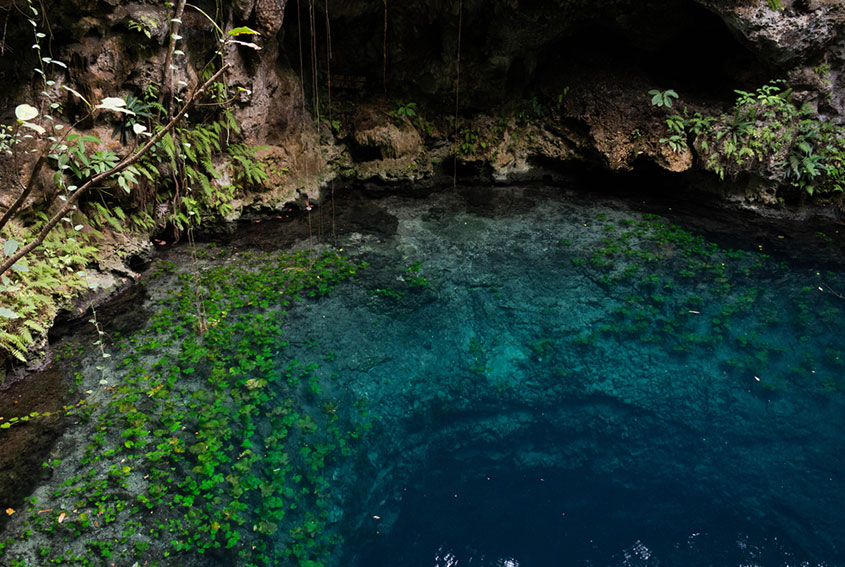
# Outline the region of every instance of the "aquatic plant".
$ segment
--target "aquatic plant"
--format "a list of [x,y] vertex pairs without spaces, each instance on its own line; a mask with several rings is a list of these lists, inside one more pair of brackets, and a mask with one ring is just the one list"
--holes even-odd
[[[122,357],[109,368],[111,389],[104,405],[93,414],[89,445],[79,466],[63,467],[60,459],[44,464],[64,479],[48,498],[30,502],[28,522],[0,551],[4,562],[23,561],[20,544],[31,537],[41,542],[42,561],[86,565],[120,557],[155,562],[187,553],[237,558],[252,566],[270,566],[286,560],[298,565],[317,565],[338,540],[326,530],[332,499],[329,466],[351,454],[369,425],[366,408],[355,400],[322,398],[322,376],[317,362],[303,363],[285,358],[284,309],[293,302],[321,296],[356,273],[359,267],[334,253],[313,257],[303,254],[254,255],[198,275],[208,292],[205,307],[211,323],[203,335],[194,333],[196,315],[190,292],[194,275],[181,271],[171,276],[180,284],[159,306],[145,333],[129,337],[118,347]],[[63,540],[62,549],[50,543]]]
[[[748,285],[753,281],[764,282],[783,269],[782,265],[760,251],[725,249],[656,215],[645,214],[641,220],[626,218],[611,220],[605,215],[597,215],[604,236],[587,249],[587,257],[570,258],[573,265],[605,288],[619,304],[610,310],[607,318],[592,329],[569,338],[569,343],[582,348],[601,348],[601,344],[634,340],[646,345],[665,345],[680,356],[723,356],[727,366],[745,376],[767,375],[761,383],[768,388],[783,389],[781,381],[770,375],[770,369],[784,367],[788,358],[805,356],[817,344],[826,344],[824,329],[835,322],[840,309],[829,301],[837,296],[825,292],[822,286],[805,285],[795,293],[792,313],[771,307],[773,292],[765,287]],[[804,329],[794,345],[774,344],[762,338],[795,327]],[[807,362],[796,367],[794,374],[802,379],[813,374],[816,363]],[[814,387],[826,384],[825,391],[832,391],[827,382],[815,380]],[[791,330],[783,336],[795,336]]]
[[410,266],[406,270],[403,278],[410,288],[426,288],[430,286],[429,280],[421,275],[420,274],[420,267],[423,261],[421,260],[417,260]]

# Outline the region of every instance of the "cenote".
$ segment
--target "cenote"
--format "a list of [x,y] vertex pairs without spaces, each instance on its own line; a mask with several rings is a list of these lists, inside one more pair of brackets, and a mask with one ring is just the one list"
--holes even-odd
[[107,338],[101,351],[88,336],[65,337],[55,348],[80,401],[66,411],[75,418],[48,456],[43,480],[5,528],[2,565],[194,565],[499,566],[845,566],[841,524],[845,500],[842,417],[845,412],[841,313],[845,281],[842,266],[822,252],[832,235],[823,232],[792,243],[814,254],[780,254],[769,243],[792,238],[772,231],[763,239],[688,227],[683,213],[610,197],[587,200],[575,192],[545,187],[461,187],[418,197],[396,194],[338,199],[335,218],[326,206],[294,221],[304,238],[280,248],[292,225],[269,218],[247,226],[229,243],[173,247],[146,269],[142,328],[121,328],[120,317],[97,322]]

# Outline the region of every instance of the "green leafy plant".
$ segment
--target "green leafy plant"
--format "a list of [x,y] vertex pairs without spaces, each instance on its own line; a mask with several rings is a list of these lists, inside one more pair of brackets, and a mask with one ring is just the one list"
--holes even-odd
[[[284,564],[318,565],[325,561],[337,540],[327,533],[333,480],[329,468],[353,453],[370,425],[364,401],[328,397],[322,392],[325,376],[317,362],[299,361],[283,354],[289,345],[282,317],[289,303],[320,297],[357,273],[359,266],[332,252],[314,257],[304,252],[295,254],[242,254],[239,259],[196,274],[167,265],[155,277],[170,278],[173,292],[162,299],[146,330],[113,347],[119,354],[106,363],[117,377],[107,397],[93,414],[87,450],[80,462],[53,472],[57,487],[38,502],[32,501],[24,530],[40,545],[43,565],[66,562],[66,550],[73,550],[76,565],[97,565],[117,557],[140,558],[153,564],[177,558],[180,553],[212,554],[229,563],[245,557],[256,567]],[[203,335],[194,334],[196,312],[188,297],[195,283],[209,291],[203,299],[211,324]],[[6,545],[14,555],[27,543],[20,534]],[[44,414],[19,416],[15,424],[38,418]],[[60,460],[44,464],[51,469],[60,467]],[[83,379],[100,380],[99,371]]]
[[152,18],[145,16],[141,16],[139,20],[136,20],[131,18],[126,21],[126,25],[129,30],[143,34],[148,39],[152,39],[152,31],[157,28],[157,23]]
[[410,288],[426,288],[430,286],[429,280],[420,274],[420,267],[422,263],[422,260],[417,260],[405,270],[404,279]]
[[112,137],[119,137],[122,144],[127,144],[132,136],[142,134],[148,130],[148,124],[142,124],[141,119],[151,122],[154,118],[153,113],[158,107],[157,103],[146,102],[133,96],[130,96],[125,98],[125,108],[133,113],[124,113],[119,116],[119,120],[112,133]]
[[470,156],[476,154],[479,150],[483,150],[487,148],[487,144],[485,140],[480,137],[480,134],[477,129],[466,127],[459,130],[458,135],[458,145],[456,151],[459,156]]
[[560,112],[563,106],[564,101],[570,90],[570,86],[565,86],[562,92],[557,96],[555,104],[555,109]]
[[[81,271],[94,255],[90,251],[103,236],[92,224],[120,231],[130,226],[125,212],[117,205],[108,206],[103,198],[115,185],[127,193],[142,182],[151,185],[156,199],[144,199],[147,207],[131,217],[137,228],[152,229],[160,216],[157,206],[166,202],[176,227],[198,222],[203,214],[227,215],[231,210],[229,202],[237,188],[260,182],[267,177],[262,164],[254,159],[255,151],[231,139],[238,127],[224,109],[218,118],[219,105],[199,114],[200,122],[183,126],[189,108],[209,90],[223,84],[219,80],[229,67],[224,63],[201,70],[202,82],[177,101],[172,92],[159,92],[152,84],[145,92],[144,99],[105,97],[98,103],[89,102],[80,93],[52,78],[55,69],[65,72],[67,65],[46,55],[48,51],[40,46],[48,36],[39,31],[39,8],[29,0],[30,20],[42,89],[33,102],[17,105],[15,124],[0,128],[0,150],[5,150],[14,167],[3,169],[4,182],[13,192],[13,202],[0,218],[0,236],[7,244],[0,259],[0,272],[5,290],[14,289],[31,299],[5,307],[0,348],[20,359],[26,346],[34,343],[32,332],[43,333],[56,304],[81,288]],[[62,123],[58,115],[62,90],[77,98],[94,120],[117,116],[115,132],[125,144],[135,135],[139,143],[122,155],[107,148],[100,139]],[[215,24],[218,38],[216,57],[222,58],[226,44],[236,44],[255,49],[259,46],[239,39],[257,33],[243,26],[225,32]],[[47,198],[24,216],[20,215],[45,171],[50,172],[57,190],[45,192]],[[177,53],[178,27],[185,2],[181,1],[171,22],[171,43],[164,71],[165,79],[172,73],[171,55]],[[44,294],[15,267],[28,267],[23,259],[31,256],[28,269],[54,284],[53,292]],[[26,328],[20,321],[25,306],[29,315],[38,314],[31,323],[39,326],[23,335]],[[96,192],[103,202],[86,203],[85,197]],[[46,276],[59,263],[61,278]],[[28,171],[21,161],[30,154]],[[227,158],[222,166],[213,164],[220,157]],[[232,181],[221,183],[225,173]],[[160,93],[163,105],[154,100]],[[163,197],[155,188],[162,187]]]
[[770,168],[779,173],[784,185],[794,187],[811,196],[819,192],[827,194],[842,192],[845,188],[845,137],[840,126],[829,120],[822,120],[809,105],[796,107],[792,100],[792,90],[784,88],[781,81],[774,81],[753,91],[736,90],[737,100],[732,113],[718,116],[704,116],[699,112],[691,113],[685,108],[681,114],[667,117],[666,122],[669,135],[659,139],[677,152],[684,151],[691,146],[697,150],[706,167],[723,179],[753,167]]
[[652,95],[651,104],[654,106],[671,108],[673,103],[673,99],[678,99],[678,95],[674,90],[670,89],[664,91],[660,91],[656,89],[651,89],[648,94]]
[[394,118],[403,118],[403,117],[411,119],[417,116],[417,104],[414,102],[404,102],[397,101],[394,109],[387,114]]

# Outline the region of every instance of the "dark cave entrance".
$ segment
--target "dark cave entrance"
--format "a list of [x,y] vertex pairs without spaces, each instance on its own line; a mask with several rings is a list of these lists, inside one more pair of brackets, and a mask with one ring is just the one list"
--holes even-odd
[[[647,7],[577,9],[569,5],[564,16],[554,12],[565,9],[548,3],[521,4],[515,11],[509,3],[494,1],[488,7],[465,6],[462,25],[462,99],[470,109],[483,111],[518,99],[527,100],[538,93],[557,92],[572,81],[572,76],[587,76],[597,72],[618,75],[620,82],[633,75],[661,90],[670,89],[692,96],[732,103],[734,89],[752,89],[777,76],[778,72],[739,41],[719,17],[693,1],[663,2]],[[445,110],[453,104],[453,52],[458,18],[448,10],[433,11],[425,5],[389,7],[386,18],[383,1],[363,0],[353,6],[329,6],[332,57],[331,68],[333,91],[347,100],[356,100],[365,95],[418,101]],[[311,43],[312,16],[307,3],[298,4],[290,2],[286,11],[282,47],[289,66],[298,71],[301,49],[304,80],[308,99],[315,83],[321,91],[327,90],[329,80],[326,56],[328,45],[325,4],[314,3],[313,24],[315,43]],[[510,62],[503,68],[502,57]],[[318,80],[312,79],[315,66]],[[312,54],[316,48],[316,67]]]
[[[678,2],[663,9],[640,13],[631,17],[621,16],[614,20],[603,18],[586,21],[569,34],[549,43],[537,55],[537,70],[533,78],[539,89],[561,88],[570,75],[588,75],[593,73],[618,74],[620,82],[631,76],[640,77],[659,90],[672,89],[684,95],[733,102],[735,89],[752,89],[776,77],[778,70],[767,64],[740,42],[717,15],[692,2]],[[518,93],[519,85],[509,84],[509,92]]]

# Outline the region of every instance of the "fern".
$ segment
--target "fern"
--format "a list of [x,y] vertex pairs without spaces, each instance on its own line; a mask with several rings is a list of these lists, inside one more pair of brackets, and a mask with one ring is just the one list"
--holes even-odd
[[[85,286],[85,280],[78,272],[96,257],[96,248],[86,243],[86,236],[69,227],[76,223],[89,223],[78,211],[70,224],[64,223],[57,226],[49,235],[41,247],[27,257],[27,271],[12,271],[3,277],[0,289],[4,294],[4,306],[17,314],[18,318],[0,318],[0,351],[18,360],[25,361],[27,350],[45,334],[57,311],[58,305]],[[43,224],[44,213],[37,213],[34,225],[24,227],[13,221],[0,232],[0,239],[13,238],[22,244],[30,241]]]

